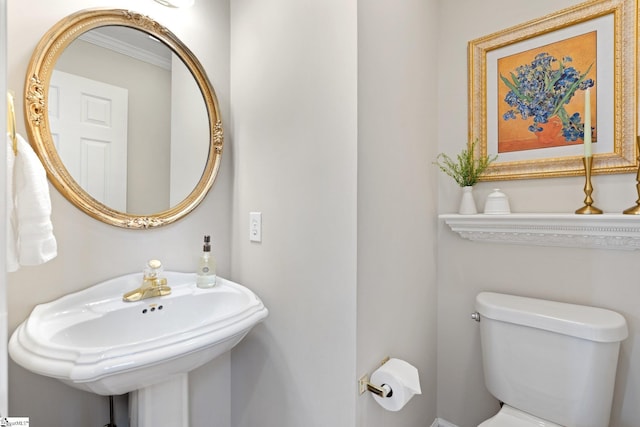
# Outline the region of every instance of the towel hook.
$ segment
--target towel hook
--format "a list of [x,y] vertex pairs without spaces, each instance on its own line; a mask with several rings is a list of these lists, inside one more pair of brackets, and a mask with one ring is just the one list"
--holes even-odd
[[7,92],[7,121],[8,131],[10,135],[12,142],[13,154],[17,156],[18,152],[16,130],[16,124],[14,104],[14,98],[12,92]]

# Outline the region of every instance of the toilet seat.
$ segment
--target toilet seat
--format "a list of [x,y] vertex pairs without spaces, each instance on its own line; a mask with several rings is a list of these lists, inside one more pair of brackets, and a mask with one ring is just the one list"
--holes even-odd
[[478,427],[557,427],[564,427],[554,423],[534,416],[504,404],[501,409],[496,415],[480,424]]

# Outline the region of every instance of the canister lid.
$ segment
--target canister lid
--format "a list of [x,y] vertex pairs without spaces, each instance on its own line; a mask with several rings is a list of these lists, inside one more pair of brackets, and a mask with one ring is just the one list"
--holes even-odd
[[484,317],[505,322],[546,330],[598,342],[618,342],[624,340],[628,335],[627,325],[623,316],[613,311],[605,309],[566,303],[488,292],[481,292],[476,298],[476,310]]

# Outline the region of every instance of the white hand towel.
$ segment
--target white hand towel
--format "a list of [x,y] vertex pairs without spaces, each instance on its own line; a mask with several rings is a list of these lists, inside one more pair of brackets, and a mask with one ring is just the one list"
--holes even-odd
[[[7,178],[8,185],[13,185],[8,193],[8,201],[9,216],[11,225],[8,232],[7,267],[8,271],[15,271],[21,266],[39,265],[53,259],[57,254],[57,246],[50,217],[51,213],[51,204],[48,183],[45,170],[31,146],[18,134],[18,155],[14,156],[11,148],[7,151],[9,176]],[[12,143],[8,137],[10,148]]]
[[19,267],[17,251],[17,242],[15,234],[16,225],[15,222],[13,193],[14,194],[13,180],[15,160],[15,155],[13,149],[13,142],[11,137],[8,133],[7,138],[7,149],[6,153],[7,163],[6,188],[6,217],[8,222],[7,229],[7,255],[6,259],[7,263],[6,267],[8,272],[12,272],[18,270]]

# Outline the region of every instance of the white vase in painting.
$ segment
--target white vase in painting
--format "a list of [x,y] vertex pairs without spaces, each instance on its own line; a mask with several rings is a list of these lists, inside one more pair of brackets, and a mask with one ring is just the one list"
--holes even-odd
[[468,215],[477,214],[477,210],[475,202],[473,195],[473,186],[466,186],[461,188],[463,191],[458,213],[462,215]]

